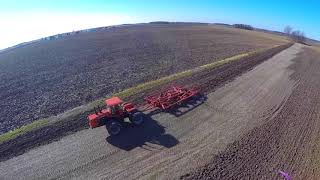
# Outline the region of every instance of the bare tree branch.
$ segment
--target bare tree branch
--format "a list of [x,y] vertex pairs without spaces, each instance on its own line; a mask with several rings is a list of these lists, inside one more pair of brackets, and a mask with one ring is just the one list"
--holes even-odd
[[290,36],[293,29],[291,26],[286,26],[284,29],[284,33],[288,35],[289,36]]

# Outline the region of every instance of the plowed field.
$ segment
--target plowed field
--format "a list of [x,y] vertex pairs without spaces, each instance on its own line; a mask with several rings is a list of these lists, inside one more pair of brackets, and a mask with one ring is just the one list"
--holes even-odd
[[175,24],[160,25],[150,24],[110,28],[93,32],[85,32],[47,41],[42,41],[0,53],[0,134],[29,123],[35,120],[59,114],[68,110],[137,84],[168,75],[242,53],[262,48],[267,48],[284,43],[284,39],[275,36],[262,33],[209,25],[185,24],[187,25]]
[[[202,178],[233,179],[271,179],[279,177],[278,170],[287,172],[296,179],[313,178],[317,179],[319,156],[319,108],[320,99],[316,96],[320,85],[318,68],[320,67],[319,55],[316,51],[298,44],[291,47],[274,56],[202,98],[181,109],[188,112],[178,116],[168,113],[149,114],[145,124],[140,127],[130,128],[118,137],[107,137],[106,128],[86,129],[64,137],[60,140],[34,149],[24,154],[0,163],[0,174],[6,179],[128,179],[175,179],[180,177],[193,179]],[[216,75],[214,70],[209,76]]]

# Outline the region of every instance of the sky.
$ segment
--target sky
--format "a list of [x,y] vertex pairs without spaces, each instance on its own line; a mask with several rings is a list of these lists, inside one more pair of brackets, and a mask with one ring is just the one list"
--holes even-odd
[[291,25],[294,29],[303,31],[308,37],[320,40],[320,1],[314,0],[86,0],[0,0],[0,50],[20,43],[29,41],[52,35],[71,31],[104,26],[131,23],[138,23],[154,21],[177,21],[190,22],[227,23],[231,24],[238,23],[249,24],[255,27],[273,30],[282,31],[286,25]]

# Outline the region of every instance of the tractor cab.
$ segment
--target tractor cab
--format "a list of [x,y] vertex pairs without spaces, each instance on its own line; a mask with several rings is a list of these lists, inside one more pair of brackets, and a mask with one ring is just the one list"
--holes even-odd
[[122,106],[123,102],[119,97],[112,97],[112,98],[105,100],[105,104],[107,105],[107,108],[110,112],[112,116],[122,116],[124,112],[124,110]]

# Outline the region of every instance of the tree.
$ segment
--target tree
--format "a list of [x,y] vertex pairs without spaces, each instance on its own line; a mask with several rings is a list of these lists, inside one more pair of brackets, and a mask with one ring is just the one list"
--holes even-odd
[[300,43],[305,43],[306,39],[304,32],[297,30],[295,32],[294,30],[291,34],[293,40]]
[[288,35],[289,37],[291,35],[293,28],[290,26],[286,26],[284,29],[284,33]]
[[244,29],[249,30],[254,30],[254,29],[251,25],[243,24],[234,24],[233,26],[236,28]]

